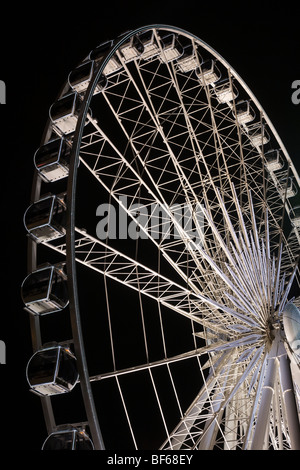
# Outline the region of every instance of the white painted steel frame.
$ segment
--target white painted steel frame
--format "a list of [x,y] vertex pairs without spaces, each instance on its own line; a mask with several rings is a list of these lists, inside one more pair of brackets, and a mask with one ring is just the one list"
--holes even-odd
[[[67,197],[68,219],[66,240],[43,244],[67,257],[71,312],[76,356],[79,360],[81,385],[95,448],[105,448],[93,402],[91,383],[113,378],[117,383],[133,442],[136,448],[138,440],[129,416],[119,377],[148,370],[166,435],[162,449],[178,449],[297,448],[299,444],[299,425],[288,362],[275,354],[273,364],[280,362],[280,369],[289,379],[289,386],[282,389],[278,366],[272,369],[272,384],[267,383],[264,374],[268,371],[276,341],[282,346],[284,339],[279,339],[280,313],[287,301],[292,283],[300,283],[297,267],[299,251],[299,232],[293,226],[289,236],[282,229],[293,208],[286,194],[280,197],[279,179],[292,175],[299,187],[299,177],[288,154],[268,117],[244,82],[223,58],[201,40],[177,28],[154,25],[130,32],[117,41],[98,67],[85,95],[75,134],[70,140],[72,155]],[[195,339],[195,349],[173,356],[166,355],[159,360],[89,376],[84,349],[77,292],[76,261],[156,302],[160,313],[162,306],[190,320]],[[121,207],[144,234],[176,274],[177,282],[120,251],[75,226],[76,180],[79,160],[117,205],[125,196],[129,206]],[[160,45],[160,35],[164,30],[189,40],[195,49],[215,59],[229,81],[231,91],[237,85],[242,96],[255,106],[262,140],[252,145],[247,124],[240,124],[236,115],[236,104],[239,98],[223,103],[216,99],[214,85],[201,85],[193,71],[185,73],[179,70],[175,62],[168,62]],[[192,359],[197,361],[203,386],[186,411],[182,410],[169,364]],[[169,429],[152,372],[154,367],[166,367],[174,390],[181,418],[173,430]],[[113,116],[120,134],[116,140],[105,131],[93,111],[93,95],[100,76],[113,54],[117,55],[123,67],[108,78],[108,85],[95,100],[102,111]],[[129,37],[151,29],[161,52],[151,59],[136,58],[130,63],[123,58],[119,48]],[[171,223],[169,230],[175,229],[180,236],[172,241],[163,230],[163,220],[157,224],[155,234],[136,217],[132,207],[138,203],[143,207],[163,206]],[[178,202],[201,208],[204,216],[204,227],[200,227],[198,219],[192,214],[194,225],[201,235],[201,243],[196,243],[170,207]],[[273,142],[282,152],[286,165],[281,172],[268,172],[263,143],[266,126]],[[46,398],[46,420],[49,430],[55,426],[51,405]],[[33,337],[40,337],[39,320],[34,317]],[[38,200],[40,183],[36,175],[33,200]],[[34,262],[29,262],[29,270],[35,263],[35,246],[30,242]],[[203,82],[205,82],[199,58],[195,55]],[[49,123],[44,141],[48,140],[51,127]],[[204,345],[197,347],[197,337],[204,341]],[[199,359],[205,355],[205,365]],[[66,86],[61,95],[68,91]]]

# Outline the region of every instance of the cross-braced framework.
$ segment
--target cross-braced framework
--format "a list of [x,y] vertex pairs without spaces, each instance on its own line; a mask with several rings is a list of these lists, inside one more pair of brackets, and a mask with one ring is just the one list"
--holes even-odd
[[[91,53],[71,75],[58,102],[75,93],[80,99],[80,112],[61,113],[49,121],[43,146],[61,137],[71,152],[70,165],[49,182],[41,164],[37,169],[32,201],[36,203],[47,193],[56,194],[67,209],[67,223],[59,236],[30,240],[31,257],[30,272],[55,251],[62,260],[66,255],[72,331],[74,347],[87,419],[96,448],[227,449],[283,449],[300,447],[297,356],[292,354],[283,326],[283,314],[299,286],[299,212],[294,202],[299,186],[299,177],[289,156],[266,114],[244,82],[223,58],[201,40],[179,29],[165,26],[150,26],[128,33],[110,44],[106,52],[103,44]],[[53,433],[60,426],[55,422],[51,399],[43,399],[48,431]],[[34,316],[32,326],[36,348],[42,347],[42,319]],[[97,230],[97,206],[105,204],[105,238]],[[93,283],[96,300],[89,304],[93,311],[88,314],[84,299],[79,313],[79,299],[90,297]],[[81,265],[85,276],[92,275],[87,288],[80,294]],[[92,67],[93,75],[82,77],[83,67]]]

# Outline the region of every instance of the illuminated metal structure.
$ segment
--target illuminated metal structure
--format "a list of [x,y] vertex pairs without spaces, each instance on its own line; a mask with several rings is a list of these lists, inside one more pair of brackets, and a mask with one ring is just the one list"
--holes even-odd
[[[295,201],[300,181],[294,165],[270,120],[247,85],[222,57],[202,40],[178,28],[162,25],[153,25],[136,29],[97,47],[70,73],[58,98],[51,108],[43,139],[35,159],[36,168],[31,203],[25,217],[25,225],[29,233],[29,276],[39,270],[40,258],[58,256],[66,260],[70,320],[72,335],[70,346],[76,362],[86,418],[95,450],[120,447],[175,449],[300,449],[298,364],[289,338],[297,320],[299,279],[298,262],[300,244],[299,213]],[[94,183],[101,193],[101,202],[108,202],[125,214],[136,234],[135,240],[98,239],[95,233],[96,217],[90,222],[88,207],[94,204]],[[44,316],[30,312],[34,351],[43,351],[43,320],[58,322],[57,314]],[[80,294],[81,284],[78,279],[81,268],[99,279],[93,305],[80,304],[81,295],[88,301],[91,292]],[[50,396],[44,396],[42,401],[48,433],[52,436],[59,432]],[[163,217],[157,219],[154,231],[150,229],[152,207],[163,207],[170,223],[167,230]],[[69,447],[73,437],[58,434],[57,440]],[[190,206],[190,219],[184,221],[179,209]],[[196,215],[200,207],[203,217],[200,222]],[[118,433],[111,434],[111,426],[118,426]],[[105,301],[98,307],[99,296]],[[120,434],[122,443],[114,441]]]

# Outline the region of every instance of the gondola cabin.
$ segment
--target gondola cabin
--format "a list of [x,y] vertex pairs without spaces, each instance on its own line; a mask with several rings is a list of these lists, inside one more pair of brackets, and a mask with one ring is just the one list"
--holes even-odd
[[65,228],[66,218],[66,207],[63,200],[54,195],[50,195],[39,200],[30,205],[24,215],[24,225],[30,236],[37,242],[43,242],[52,240],[64,236],[66,231]]
[[[73,90],[79,93],[84,93],[87,89],[93,77],[95,67],[95,61],[89,60],[79,66],[75,69],[69,74],[68,79],[70,86]],[[102,75],[99,79],[94,91],[94,95],[99,93],[104,90],[107,84],[107,80],[106,76]]]
[[66,276],[58,266],[50,265],[37,270],[29,274],[22,283],[21,290],[21,294],[26,310],[35,315],[43,315],[59,311],[65,308],[69,303],[67,287],[67,280]]
[[196,69],[196,75],[199,81],[202,86],[207,85],[212,85],[216,83],[221,77],[221,74],[214,60],[210,59],[205,61],[204,61],[198,69]]
[[163,36],[160,41],[161,42],[162,50],[160,58],[162,62],[166,63],[171,62],[177,59],[182,56],[183,52],[183,48],[175,34],[168,34],[164,36]]
[[226,79],[220,83],[215,87],[214,91],[219,103],[227,103],[231,101],[238,96],[238,93],[235,87],[229,80]]
[[291,220],[294,227],[300,228],[300,206],[296,206],[291,210],[290,215]]
[[270,139],[270,137],[264,125],[262,125],[258,124],[251,127],[248,134],[251,144],[255,147],[260,147],[268,143]]
[[144,52],[144,47],[141,41],[138,36],[131,36],[125,43],[120,46],[120,51],[124,59],[125,63],[127,63],[140,57],[143,52]]
[[69,94],[64,96],[56,101],[50,108],[49,115],[50,113],[50,118],[54,126],[59,129],[60,132],[67,135],[75,131],[82,102],[80,96],[75,92]]
[[59,180],[64,178],[68,176],[69,170],[71,147],[67,144],[64,138],[51,140],[47,143],[39,148],[36,152],[34,156],[34,162],[35,166],[39,173],[42,179],[46,182],[51,182]]
[[277,171],[282,169],[284,165],[284,162],[279,150],[273,150],[266,152],[264,155],[266,163],[266,168],[267,166],[268,170],[272,172]]
[[182,56],[178,59],[177,60],[177,68],[183,73],[187,73],[197,69],[199,65],[202,61],[202,59],[198,52],[194,48],[192,44],[188,45],[188,46],[184,47]]
[[26,373],[28,382],[32,391],[42,396],[48,396],[61,394],[69,392],[73,389],[77,382],[78,378],[78,374],[76,366],[76,360],[74,356],[68,348],[59,345],[39,350],[32,356],[27,365]]
[[141,57],[145,60],[150,60],[160,54],[160,49],[153,31],[147,31],[145,32],[144,32],[139,35],[139,39],[142,44],[144,49],[142,54]]
[[[101,44],[96,48],[92,51],[91,51],[89,55],[89,59],[93,61],[98,62],[105,60],[106,57],[114,45],[112,41],[108,41]],[[112,54],[112,56],[108,60],[104,68],[103,73],[106,77],[118,71],[122,68],[122,64],[116,54]]]
[[288,344],[292,352],[298,356],[298,360],[300,363],[300,312],[296,305],[291,302],[289,302],[284,308],[282,313],[283,317],[283,321],[284,331]]
[[235,109],[233,113],[236,117],[237,120],[239,124],[246,124],[254,120],[255,118],[255,113],[254,111],[250,105],[249,101],[241,101],[236,104]]
[[298,191],[294,181],[294,177],[287,177],[289,178],[284,177],[279,180],[279,192],[282,198],[284,199],[285,197],[288,199],[293,197],[296,196]]

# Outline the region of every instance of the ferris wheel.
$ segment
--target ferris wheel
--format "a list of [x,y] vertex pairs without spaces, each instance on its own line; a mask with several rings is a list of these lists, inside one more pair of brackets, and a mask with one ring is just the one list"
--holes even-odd
[[41,398],[48,436],[43,449],[159,449],[163,450],[240,449],[300,449],[299,407],[300,403],[300,315],[298,262],[300,250],[300,207],[297,203],[299,176],[282,142],[265,112],[245,83],[226,61],[206,43],[188,32],[167,25],[150,25],[128,32],[114,40],[100,44],[70,73],[56,101],[50,108],[48,121],[41,144],[34,156],[35,171],[31,202],[23,218],[28,234],[28,274],[22,285],[22,297],[30,319],[33,349],[26,371],[30,389]]

